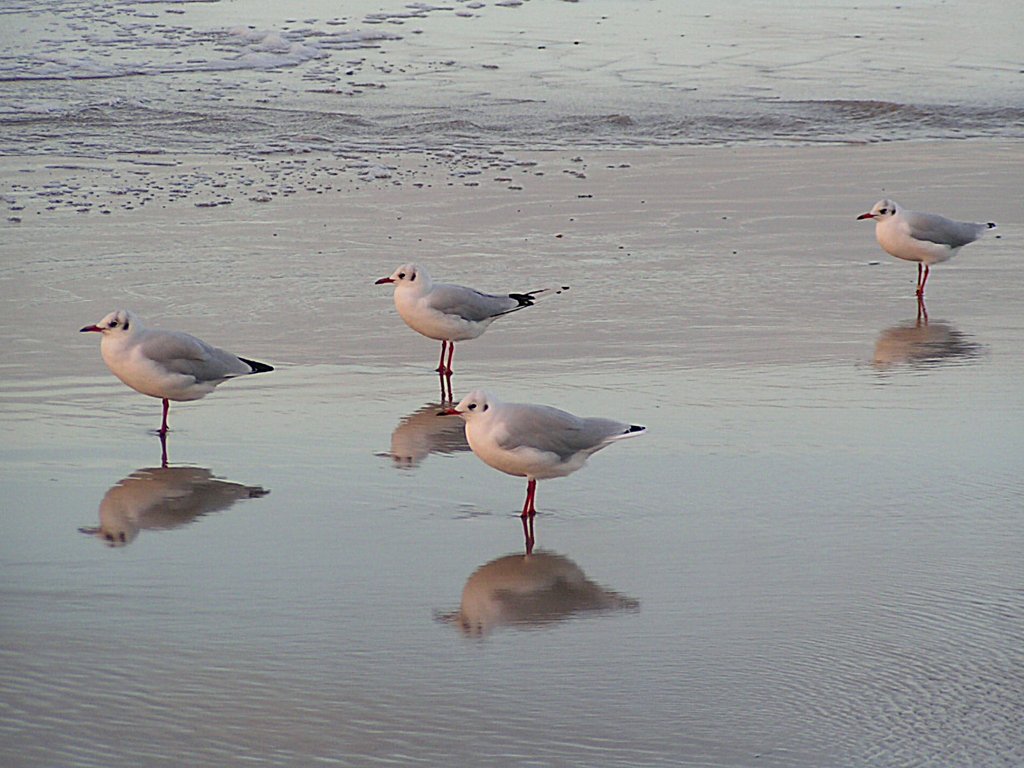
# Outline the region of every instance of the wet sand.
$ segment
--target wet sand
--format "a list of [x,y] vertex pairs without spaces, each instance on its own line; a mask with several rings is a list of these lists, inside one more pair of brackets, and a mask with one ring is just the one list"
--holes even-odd
[[[3,760],[12,764],[225,764],[245,758],[271,765],[408,759],[482,765],[638,765],[1007,764],[1023,759],[1013,730],[1022,697],[1019,462],[1024,441],[1019,143],[933,142],[855,146],[698,148],[592,152],[511,152],[477,168],[450,167],[409,154],[352,166],[312,155],[292,169],[214,156],[146,166],[125,157],[91,163],[4,157],[0,167],[9,218],[2,226],[3,307],[10,329],[0,413],[6,513]],[[600,453],[576,476],[540,484],[537,547],[592,593],[617,595],[628,610],[565,607],[546,595],[478,638],[466,638],[450,620],[473,573],[523,548],[517,512],[526,483],[486,468],[449,431],[415,427],[437,402],[436,345],[405,328],[379,278],[407,260],[425,264],[436,278],[500,292],[569,284],[572,290],[495,323],[481,339],[457,345],[455,394],[486,385],[501,396],[647,424],[650,434]],[[185,330],[278,369],[171,409],[170,464],[270,493],[217,504],[198,494],[179,524],[128,509],[132,540],[111,550],[78,531],[103,526],[103,499],[133,473],[158,465],[159,402],[126,390],[103,366],[95,339],[76,330],[125,305],[156,326]],[[929,324],[916,320],[915,267],[886,256],[859,215],[884,195],[916,209],[1000,223],[995,233],[934,270],[928,286]],[[39,194],[46,189],[93,202],[84,213]]]
[[[87,214],[47,210],[35,194],[20,194],[5,228],[5,259],[11,268],[4,302],[20,318],[29,354],[59,345],[64,372],[88,370],[93,351],[55,329],[73,327],[113,306],[130,306],[154,324],[185,326],[200,335],[230,330],[229,343],[281,362],[351,364],[380,362],[413,364],[431,345],[402,326],[384,290],[370,285],[404,261],[422,262],[437,278],[497,291],[571,283],[574,292],[493,327],[484,342],[460,345],[459,358],[494,361],[542,358],[596,363],[641,357],[689,365],[765,363],[825,359],[844,341],[815,331],[826,316],[855,336],[872,327],[872,319],[906,307],[913,289],[914,265],[895,261],[876,246],[870,222],[853,221],[879,197],[891,196],[917,209],[1002,222],[993,237],[937,269],[928,297],[957,313],[962,302],[998,309],[1017,306],[1012,281],[1004,280],[1019,211],[1012,194],[1021,145],[953,142],[812,148],[716,148],[580,153],[521,152],[496,159],[494,169],[451,170],[415,156],[381,157],[370,166],[393,169],[385,179],[364,180],[365,161],[353,168],[310,159],[283,181],[262,169],[237,160],[186,158],[171,164],[133,166],[131,160],[74,165],[6,157],[4,179],[38,188],[86,186],[100,199]],[[110,166],[144,170],[132,193],[111,179]],[[272,177],[284,191],[262,201]],[[327,169],[332,182],[302,184]],[[194,180],[200,176],[222,186],[215,190]]]

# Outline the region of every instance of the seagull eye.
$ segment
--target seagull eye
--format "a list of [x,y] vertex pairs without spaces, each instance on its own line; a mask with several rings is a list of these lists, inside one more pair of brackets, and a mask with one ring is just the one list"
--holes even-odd
[[406,276],[404,272],[403,273],[399,273],[398,276],[399,279],[404,279]]
[[114,320],[110,321],[109,326],[111,328],[115,328],[119,325],[117,320]]
[[475,403],[472,403],[468,405],[468,410],[475,410],[477,406],[476,405]]

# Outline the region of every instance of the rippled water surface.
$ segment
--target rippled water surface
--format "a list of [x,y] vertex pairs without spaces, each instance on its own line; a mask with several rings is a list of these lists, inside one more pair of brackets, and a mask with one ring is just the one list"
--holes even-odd
[[[1012,766],[1024,763],[1024,594],[1021,583],[1024,429],[1021,274],[1019,13],[1014,3],[924,3],[905,6],[788,5],[651,2],[302,3],[180,2],[23,2],[0,8],[0,177],[7,214],[0,235],[0,301],[8,330],[0,370],[0,481],[4,490],[0,638],[0,764],[16,766],[433,765],[474,766]],[[503,320],[456,353],[455,394],[483,385],[504,397],[647,425],[648,434],[607,448],[571,477],[539,484],[534,553],[526,557],[520,516],[526,481],[496,473],[469,452],[458,421],[438,417],[437,346],[403,326],[379,277],[415,258],[438,277],[498,292],[570,284],[571,290]],[[277,367],[273,373],[226,383],[202,402],[173,404],[166,447],[156,437],[161,405],[122,386],[102,365],[95,336],[77,331],[118,306]],[[914,266],[887,258],[857,216],[885,194],[917,207],[1001,225],[931,276],[926,318],[913,297]]]

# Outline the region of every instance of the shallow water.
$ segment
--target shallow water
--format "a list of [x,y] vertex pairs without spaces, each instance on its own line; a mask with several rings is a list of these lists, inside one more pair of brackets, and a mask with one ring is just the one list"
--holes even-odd
[[1024,89],[1016,31],[1024,21],[1020,5],[994,0],[852,7],[844,0],[824,0],[815,4],[660,0],[568,2],[493,2],[411,3],[370,0],[304,3],[301,14],[287,4],[264,2],[169,2],[111,3],[21,0],[4,10],[0,39],[0,116],[4,151],[104,158],[113,153],[226,152],[236,157],[324,150],[343,157],[373,149],[460,152],[468,164],[493,147],[610,147],[679,144],[854,142],[928,138],[1021,137],[1024,125]]
[[[346,3],[180,2],[18,2],[0,11],[0,182],[8,219],[0,224],[0,300],[9,333],[0,366],[0,479],[4,492],[0,634],[0,764],[22,766],[240,765],[729,766],[1019,765],[1024,762],[1024,602],[1021,591],[1024,319],[1019,276],[1022,92],[1018,3],[986,2],[871,6],[690,2],[560,2]],[[519,516],[526,482],[494,472],[469,453],[457,421],[438,418],[437,347],[403,327],[379,278],[415,258],[439,277],[494,291],[571,284],[572,290],[498,323],[456,353],[455,393],[486,385],[501,396],[647,424],[649,433],[598,453],[579,474],[539,485],[535,554],[527,559]],[[277,367],[275,373],[228,383],[202,402],[173,405],[163,469],[158,402],[127,390],[104,369],[93,337],[76,332],[118,305]],[[913,266],[888,259],[855,216],[889,193],[913,207],[1001,224],[930,278],[927,320],[917,315]]]
[[[994,151],[911,144],[885,155],[850,155],[850,186],[829,193],[828,149],[675,154],[533,155],[523,193],[486,193],[424,172],[432,187],[369,186],[341,197],[304,193],[290,200],[197,209],[189,200],[97,218],[53,211],[7,228],[3,303],[18,325],[3,364],[1,475],[5,487],[0,752],[5,765],[445,764],[456,765],[1012,765],[1020,762],[1024,611],[1020,588],[1024,356],[1019,345],[1024,309],[1015,281],[1014,169]],[[386,288],[371,283],[413,252],[440,276],[495,290],[571,282],[571,291],[504,320],[456,353],[456,393],[484,384],[503,396],[646,424],[650,434],[603,450],[573,477],[539,485],[536,557],[525,561],[519,516],[526,483],[483,466],[448,422],[437,422],[436,347],[400,324]],[[228,383],[202,402],[172,405],[168,472],[160,471],[159,402],[128,391],[103,369],[94,338],[75,332],[117,303],[130,303],[154,324],[184,329],[279,368],[272,374]],[[912,265],[886,261],[856,213],[870,205],[861,192],[903,165],[942,174],[944,197],[982,189],[987,213],[1006,225],[931,277],[927,324],[916,319]]]

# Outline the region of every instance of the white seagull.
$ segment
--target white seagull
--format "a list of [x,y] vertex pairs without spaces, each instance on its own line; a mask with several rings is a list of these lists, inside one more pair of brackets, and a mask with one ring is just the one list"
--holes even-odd
[[527,494],[522,513],[523,518],[532,517],[536,512],[534,500],[537,480],[566,476],[582,467],[589,456],[615,441],[640,435],[646,431],[646,427],[602,418],[585,418],[545,405],[502,403],[483,390],[475,390],[462,399],[454,408],[443,411],[440,415],[459,415],[464,419],[467,440],[473,452],[488,465],[508,474],[528,478]]
[[163,399],[163,420],[159,433],[162,437],[168,432],[167,419],[170,400],[181,401],[197,400],[212,392],[216,386],[229,379],[244,375],[273,371],[271,366],[236,356],[183,332],[145,328],[134,314],[126,310],[118,310],[110,313],[96,324],[83,327],[79,331],[102,333],[101,353],[106,365],[123,383],[143,394]]
[[876,223],[876,238],[883,249],[894,257],[918,263],[917,296],[923,298],[931,265],[944,262],[952,258],[960,248],[978,239],[989,229],[997,227],[995,223],[958,222],[935,214],[917,212],[906,210],[893,200],[883,199],[876,203],[870,212],[859,215],[857,220],[874,219]]
[[[394,302],[399,314],[408,326],[426,337],[441,341],[441,355],[437,372],[450,377],[455,342],[474,339],[481,335],[494,320],[502,316],[533,305],[537,296],[550,290],[546,289],[502,295],[486,294],[470,288],[452,284],[434,283],[430,275],[423,267],[416,264],[403,264],[389,276],[378,279],[375,284],[394,284]],[[567,285],[554,290],[557,295],[569,289]],[[445,362],[446,347],[448,355]]]

